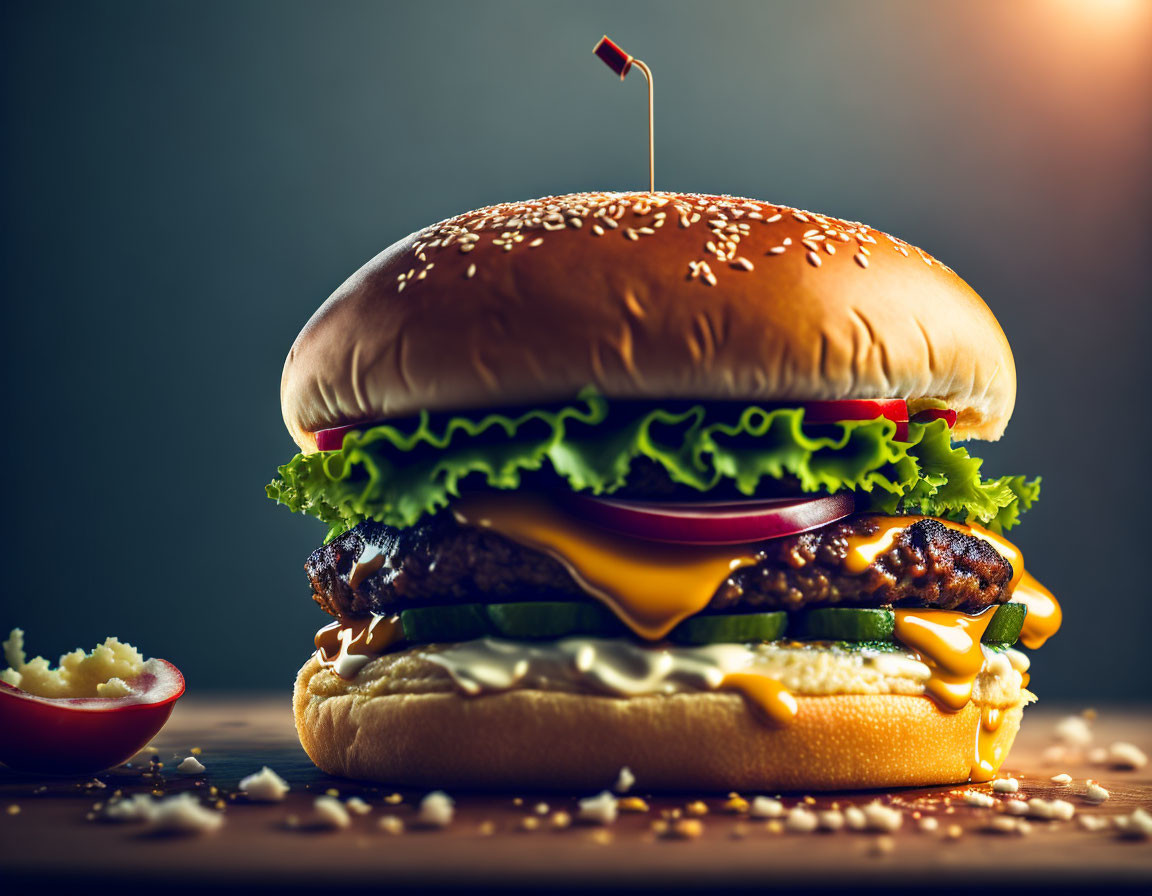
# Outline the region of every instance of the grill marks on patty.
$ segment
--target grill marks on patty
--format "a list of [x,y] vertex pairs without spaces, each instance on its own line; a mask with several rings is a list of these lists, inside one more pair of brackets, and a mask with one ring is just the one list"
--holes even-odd
[[[974,612],[1005,601],[1013,569],[989,543],[926,518],[913,524],[860,575],[844,568],[850,537],[874,535],[880,528],[875,516],[859,515],[804,534],[765,542],[758,551],[758,563],[738,570],[718,585],[707,610],[728,611],[794,610],[808,606],[917,606]],[[344,618],[393,613],[409,607],[464,602],[590,599],[558,561],[490,530],[463,526],[444,512],[416,526],[400,530],[376,522],[364,522],[313,553],[304,564],[317,602],[329,614]],[[363,556],[376,558],[357,572],[357,562]]]
[[807,606],[857,606],[862,607],[915,606],[975,612],[1007,600],[1006,590],[1014,573],[1011,565],[988,542],[946,526],[934,519],[919,520],[899,535],[891,547],[859,574],[844,569],[851,536],[872,536],[880,528],[875,516],[861,515],[797,536],[765,542],[760,551],[758,564],[738,570],[718,590],[708,608],[718,610],[795,610]]

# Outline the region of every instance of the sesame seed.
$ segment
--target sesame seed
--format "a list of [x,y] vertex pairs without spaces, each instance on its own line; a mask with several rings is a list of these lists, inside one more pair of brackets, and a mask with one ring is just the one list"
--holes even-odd
[[543,237],[539,237],[531,241],[528,245],[531,248],[535,248],[543,244]]
[[603,219],[603,224],[610,229],[617,229],[618,225],[617,221],[614,218],[608,217]]
[[468,279],[470,279],[475,276],[477,268],[475,264],[470,264],[464,276]]
[[853,256],[855,262],[862,268],[867,268],[869,263],[867,258],[865,256],[858,254]]
[[826,253],[830,255],[834,255],[836,250],[834,244],[826,241],[823,245]]
[[650,227],[645,226],[638,228],[638,233],[645,235],[654,235],[655,231],[654,229]]
[[810,833],[817,829],[819,822],[816,814],[798,805],[789,812],[785,825],[787,830],[794,833]]
[[1094,781],[1088,781],[1086,787],[1085,793],[1083,795],[1086,800],[1090,802],[1102,802],[1110,799],[1110,793],[1104,788]]
[[807,251],[806,257],[809,263],[815,267],[820,267],[822,263],[820,257],[815,251]]
[[783,217],[781,213],[777,213],[766,219],[765,220],[766,223],[774,223],[780,221]]
[[795,220],[805,223],[809,223],[811,219],[802,213],[797,211],[793,211],[792,215]]
[[802,245],[811,252],[816,252],[819,248],[819,244],[808,239],[801,240]]
[[783,254],[786,250],[785,246],[780,245],[773,247],[768,250],[768,254],[776,255]]
[[716,286],[718,281],[713,272],[709,269],[705,269],[703,272],[703,279],[707,282],[709,286]]
[[1139,747],[1129,742],[1113,742],[1108,749],[1108,762],[1114,768],[1124,770],[1138,770],[1147,765],[1148,759],[1146,755]]
[[752,271],[754,267],[753,263],[746,258],[741,256],[741,257],[735,259],[732,263],[733,267],[747,271]]
[[605,232],[603,228],[598,224],[594,224],[592,227],[592,231],[595,236],[602,236]]
[[1019,789],[1019,781],[1015,778],[1010,777],[1006,778],[998,778],[992,781],[991,787],[994,792],[1001,793],[1016,793]]
[[792,245],[793,242],[791,237],[787,237],[782,241],[782,245],[787,246]]
[[629,239],[634,241],[639,239],[639,236],[637,232],[634,228],[628,227],[630,228],[625,228],[624,235]]

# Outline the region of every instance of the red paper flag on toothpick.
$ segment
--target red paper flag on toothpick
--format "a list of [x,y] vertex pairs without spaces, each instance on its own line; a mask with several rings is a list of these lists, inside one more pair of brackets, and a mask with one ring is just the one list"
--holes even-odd
[[623,80],[634,65],[642,71],[647,81],[648,94],[649,153],[650,192],[654,192],[654,139],[653,116],[653,85],[651,71],[644,62],[627,53],[605,34],[594,48],[594,53]]
[[594,48],[594,53],[610,67],[623,80],[632,66],[634,58],[623,50],[605,34]]

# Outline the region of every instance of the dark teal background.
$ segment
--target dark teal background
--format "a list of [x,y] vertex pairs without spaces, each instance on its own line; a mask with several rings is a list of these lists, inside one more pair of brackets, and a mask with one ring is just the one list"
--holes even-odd
[[965,2],[233,3],[8,3],[0,11],[3,151],[2,290],[4,567],[0,627],[24,626],[31,650],[53,655],[113,632],[179,664],[194,690],[288,688],[324,616],[312,606],[301,563],[325,530],[266,501],[262,486],[295,450],[279,418],[278,377],[288,346],[313,309],[362,262],[404,234],[459,211],[502,200],[587,189],[642,187],[647,183],[643,80],[616,81],[590,52],[605,31],[655,70],[657,187],[749,195],[866,221],[922,246],[954,267],[989,301],[1015,348],[1020,384],[1017,412],[1002,443],[975,446],[990,472],[1043,474],[1045,495],[1015,534],[1033,572],[1063,599],[1067,626],[1034,663],[1041,698],[1095,701],[1148,697],[1150,628],[1148,504],[1152,176],[1152,4],[1066,0]]

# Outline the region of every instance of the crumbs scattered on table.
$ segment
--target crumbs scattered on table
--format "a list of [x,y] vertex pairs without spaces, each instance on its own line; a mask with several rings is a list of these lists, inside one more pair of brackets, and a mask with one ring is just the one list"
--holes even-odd
[[597,795],[580,800],[578,804],[578,819],[583,822],[604,825],[609,825],[616,821],[618,810],[618,801],[610,791],[606,790]]
[[434,791],[427,794],[419,804],[417,820],[421,826],[440,828],[448,826],[453,820],[455,810],[453,801],[444,791]]
[[[268,766],[263,766],[260,771],[246,777],[239,782],[238,788],[251,802],[279,802],[283,800],[290,788],[286,781]],[[210,792],[215,792],[215,787]]]
[[324,795],[315,798],[313,805],[315,820],[315,824],[318,828],[335,830],[348,828],[351,823],[351,817],[344,805],[336,798],[329,795]]

